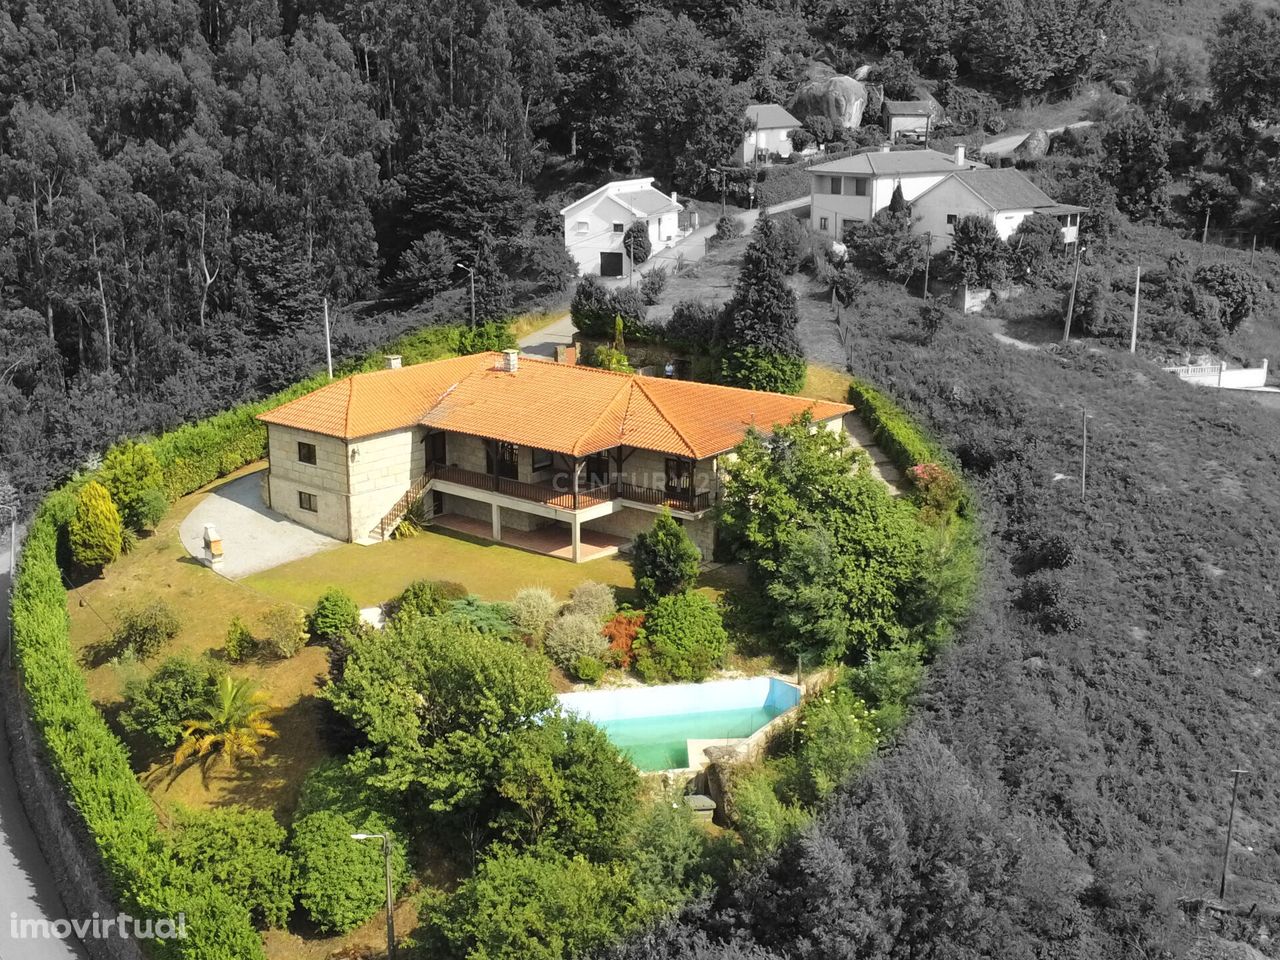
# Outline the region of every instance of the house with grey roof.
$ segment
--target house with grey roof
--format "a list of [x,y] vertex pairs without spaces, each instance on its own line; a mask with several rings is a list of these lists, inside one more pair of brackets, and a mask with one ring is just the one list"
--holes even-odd
[[1055,218],[1060,225],[1064,244],[1077,242],[1081,215],[1088,208],[1056,202],[1018,170],[1010,168],[957,171],[948,175],[912,200],[913,231],[929,235],[934,253],[949,247],[954,233],[954,225],[962,217],[975,214],[989,217],[994,223],[1001,238],[1008,241],[1023,221],[1036,212]]
[[666,194],[656,188],[652,177],[614,181],[604,185],[561,209],[566,249],[577,263],[581,275],[596,274],[606,277],[620,277],[628,275],[632,267],[623,245],[624,234],[633,223],[640,221],[646,224],[653,253],[665,248],[680,240],[679,214],[683,209],[675,193]]
[[767,161],[775,154],[783,158],[790,156],[793,151],[790,135],[792,131],[802,126],[801,122],[779,104],[749,104],[746,110],[748,128],[742,141],[741,162]]
[[837,239],[842,238],[845,229],[853,223],[869,221],[879,212],[889,206],[895,188],[901,186],[904,198],[909,202],[957,171],[987,168],[985,164],[967,159],[963,145],[957,145],[953,153],[946,154],[930,149],[893,150],[886,144],[877,151],[866,152],[815,165],[807,169],[811,179],[810,210],[811,228]]

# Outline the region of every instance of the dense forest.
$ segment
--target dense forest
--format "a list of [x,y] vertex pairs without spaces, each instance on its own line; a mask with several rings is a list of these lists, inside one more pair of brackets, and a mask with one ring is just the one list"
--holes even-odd
[[336,355],[351,356],[413,324],[464,316],[466,267],[476,269],[478,312],[492,318],[559,290],[572,276],[554,211],[576,187],[597,183],[608,170],[650,172],[689,196],[709,189],[713,166],[730,156],[742,132],[742,108],[750,99],[785,100],[814,69],[848,70],[892,52],[880,69],[886,89],[917,73],[955,103],[977,92],[1009,105],[1026,96],[1059,95],[1085,80],[1122,73],[1147,41],[1115,0],[993,3],[982,0],[767,0],[763,2],[518,2],[514,0],[314,0],[156,0],[127,4],[8,1],[0,6],[0,346],[0,491],[25,503],[123,433],[160,429],[293,381],[323,364],[322,300],[331,301]]

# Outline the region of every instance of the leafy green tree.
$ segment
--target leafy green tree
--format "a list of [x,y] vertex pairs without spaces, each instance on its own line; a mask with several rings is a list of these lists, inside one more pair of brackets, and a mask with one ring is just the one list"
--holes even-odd
[[714,668],[722,663],[728,651],[728,636],[719,610],[711,600],[701,593],[687,591],[663,596],[646,610],[644,626],[634,645],[637,672],[647,680],[699,681],[706,678]]
[[1209,77],[1214,93],[1215,109],[1220,115],[1233,121],[1234,131],[1244,138],[1252,122],[1274,123],[1280,116],[1280,17],[1275,10],[1262,8],[1251,2],[1241,2],[1223,13],[1215,35],[1207,44],[1210,57]]
[[804,416],[766,436],[752,432],[739,447],[737,459],[729,464],[723,496],[722,522],[728,536],[737,543],[753,577],[771,601],[772,617],[781,641],[789,650],[831,661],[859,655],[897,640],[906,629],[900,617],[922,571],[921,537],[910,505],[894,499],[869,469],[864,454],[855,454],[844,437],[825,430],[814,430]]
[[121,515],[123,523],[136,532],[153,527],[156,521],[154,503],[149,501],[163,486],[163,477],[159,463],[150,446],[129,440],[110,449],[104,458],[100,475],[101,483],[107,488]]
[[657,905],[642,901],[631,869],[623,864],[595,864],[581,857],[568,858],[554,850],[544,849],[521,853],[501,847],[479,865],[474,876],[464,882],[452,897],[423,911],[429,943],[447,955],[498,960],[561,960],[565,957],[582,956],[617,940],[622,932],[636,928],[657,915]]
[[1041,213],[1033,213],[1022,220],[1008,241],[1010,266],[1018,277],[1040,277],[1046,272],[1056,255],[1065,249],[1061,226],[1055,218]]
[[120,555],[123,527],[119,512],[107,489],[96,481],[89,481],[77,492],[75,511],[67,526],[68,539],[73,558],[78,565],[88,568],[101,568],[114,561]]
[[502,840],[531,847],[546,843],[568,856],[581,854],[598,863],[615,857],[630,826],[639,787],[639,774],[597,726],[576,716],[553,714],[512,742],[512,749],[500,758],[498,794],[503,801],[491,824]]
[[1186,209],[1191,218],[1192,225],[1201,228],[1207,214],[1211,222],[1221,227],[1232,223],[1240,204],[1240,193],[1225,175],[1203,170],[1194,170],[1188,178],[1190,188],[1185,200]]
[[647,220],[636,220],[624,232],[622,241],[624,250],[632,263],[637,264],[645,262],[649,257],[652,249]]
[[954,235],[948,251],[949,267],[960,282],[971,287],[990,287],[1000,284],[1006,279],[1008,271],[1009,251],[1008,245],[1000,237],[994,222],[990,217],[982,214],[971,214],[959,218],[953,226]]
[[702,555],[681,524],[671,515],[669,510],[664,510],[655,520],[653,526],[634,537],[632,551],[632,565],[637,588],[644,604],[652,604],[663,596],[688,590],[695,584],[700,571]]
[[931,298],[921,305],[919,315],[921,328],[924,334],[926,343],[932,343],[946,322],[947,314],[946,308],[940,303],[935,301]]
[[894,50],[875,64],[870,75],[871,81],[882,85],[885,97],[897,100],[916,100],[919,77],[911,62],[899,51]]
[[[321,931],[337,933],[346,932],[371,919],[385,904],[384,859],[380,841],[358,841],[351,838],[354,833],[389,833],[387,822],[372,814],[353,819],[341,812],[320,809],[300,817],[294,825],[291,845],[294,864],[298,879],[298,902]],[[403,888],[408,870],[403,843],[392,843],[393,881],[397,889]]]
[[143,734],[159,748],[173,749],[183,737],[183,721],[195,715],[207,701],[214,680],[209,666],[184,657],[172,657],[165,660],[145,679],[135,679],[126,683],[124,691],[124,708],[120,714],[120,724],[126,731]]
[[1261,283],[1257,276],[1245,268],[1227,263],[1211,263],[1198,266],[1192,278],[1196,284],[1218,299],[1222,307],[1222,323],[1227,332],[1232,333],[1253,314],[1261,294]]
[[1168,192],[1171,181],[1168,146],[1170,137],[1167,124],[1161,116],[1154,117],[1137,109],[1130,109],[1107,126],[1103,138],[1104,151],[1103,174],[1116,188],[1120,209],[1134,217],[1161,217],[1168,211]]
[[414,802],[439,813],[456,811],[471,816],[477,829],[489,820],[497,792],[496,776],[500,758],[511,750],[514,740],[555,704],[544,659],[523,648],[485,635],[449,617],[394,621],[382,631],[355,638],[341,678],[325,691],[326,698],[368,740],[369,746],[356,755],[364,775],[379,789],[410,794]]
[[179,810],[175,816],[169,848],[178,861],[207,877],[249,910],[256,921],[277,929],[285,927],[293,908],[295,879],[293,865],[284,850],[286,833],[269,811],[233,806],[214,810]]
[[868,222],[856,221],[845,230],[843,240],[849,249],[852,262],[866,269],[879,273],[904,284],[923,269],[929,257],[928,237],[912,233],[912,222],[908,213],[895,214],[883,209]]

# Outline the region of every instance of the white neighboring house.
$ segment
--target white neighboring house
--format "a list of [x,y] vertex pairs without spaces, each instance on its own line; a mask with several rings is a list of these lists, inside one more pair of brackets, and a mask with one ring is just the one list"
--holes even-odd
[[877,151],[863,153],[812,166],[808,171],[811,177],[810,213],[812,229],[840,240],[847,226],[855,222],[869,221],[879,212],[889,206],[895,187],[901,185],[904,199],[910,202],[958,170],[986,169],[986,164],[966,159],[964,145],[957,145],[951,156],[930,149],[908,150],[893,150],[886,144]]
[[750,128],[744,135],[741,156],[742,163],[750,163],[759,159],[767,161],[770,155],[775,153],[784,158],[793,153],[793,147],[789,134],[803,125],[780,104],[765,104],[749,104],[746,110],[746,117]]
[[650,242],[654,253],[680,240],[679,214],[683,209],[675,193],[667,195],[653,187],[654,177],[612,181],[560,210],[564,223],[565,248],[577,263],[581,275],[596,274],[606,277],[628,276],[631,265],[623,247],[624,232],[636,221],[647,222]]
[[913,232],[930,235],[934,253],[950,246],[955,222],[963,216],[975,214],[988,216],[994,223],[1001,238],[1007,241],[1026,217],[1036,212],[1053,217],[1059,222],[1064,243],[1069,245],[1077,242],[1080,216],[1087,208],[1056,202],[1015,168],[969,170],[952,173],[912,200]]

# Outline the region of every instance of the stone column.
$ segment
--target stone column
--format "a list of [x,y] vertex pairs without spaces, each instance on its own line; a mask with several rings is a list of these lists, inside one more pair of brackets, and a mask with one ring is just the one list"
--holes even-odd
[[492,529],[492,539],[495,541],[501,541],[502,524],[501,521],[501,507],[496,503],[491,505]]
[[570,521],[571,529],[571,543],[572,541],[571,556],[572,562],[577,563],[581,562],[581,537],[580,522],[576,517]]

